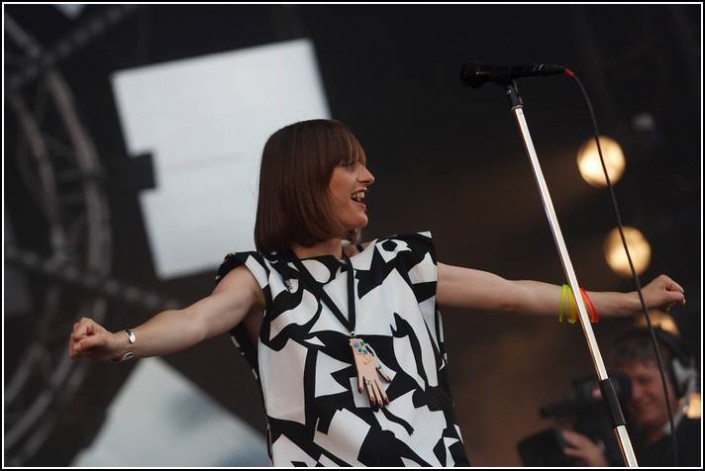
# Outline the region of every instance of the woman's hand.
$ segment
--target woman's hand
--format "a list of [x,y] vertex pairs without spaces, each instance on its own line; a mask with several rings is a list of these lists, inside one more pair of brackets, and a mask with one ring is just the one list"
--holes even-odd
[[668,311],[674,306],[679,305],[685,305],[685,299],[684,290],[681,286],[666,275],[659,275],[642,289],[644,300],[648,308],[653,309],[660,309]]
[[117,358],[120,351],[121,345],[119,334],[113,334],[91,319],[85,317],[75,324],[70,338],[69,347],[69,356],[73,359],[85,357],[102,361],[111,360]]
[[[668,310],[676,305],[685,305],[684,289],[667,275],[660,275],[641,289],[647,309],[655,309]],[[611,292],[589,292],[597,312],[601,317],[624,316],[632,316],[642,312],[642,308],[637,291],[627,293]]]

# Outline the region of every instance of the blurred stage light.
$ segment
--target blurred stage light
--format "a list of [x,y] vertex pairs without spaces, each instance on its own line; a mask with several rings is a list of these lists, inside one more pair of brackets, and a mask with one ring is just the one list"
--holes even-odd
[[[653,326],[658,327],[670,333],[676,337],[680,337],[680,332],[672,316],[666,312],[659,310],[649,310],[649,315]],[[644,328],[648,327],[645,317],[639,317],[639,318],[636,324],[639,327]]]
[[687,417],[691,419],[699,419],[702,417],[701,404],[701,392],[692,392],[686,400],[686,404],[684,407],[684,412]]
[[[591,185],[597,187],[601,187],[606,186],[606,182],[596,143],[594,139],[590,139],[582,145],[578,151],[577,160],[579,170],[583,179]],[[605,136],[600,136],[600,144],[605,162],[610,181],[614,184],[621,179],[624,171],[625,163],[624,155],[620,145],[614,140]]]
[[[627,256],[622,243],[618,228],[614,228],[608,235],[605,240],[605,256],[608,264],[614,272],[623,277],[632,277]],[[624,234],[632,261],[637,274],[641,274],[648,266],[650,261],[651,251],[650,245],[640,231],[634,228],[626,226],[624,229]]]
[[260,156],[266,139],[277,129],[297,121],[330,117],[312,43],[302,39],[149,66],[117,73],[112,81],[126,145],[131,156],[152,154],[156,188],[140,193],[140,202],[155,268],[160,278],[171,278],[214,269],[227,252],[253,250]]
[[54,4],[53,7],[60,11],[67,17],[71,19],[75,19],[81,14],[85,7],[85,5],[79,4],[74,4],[68,3],[70,4]]

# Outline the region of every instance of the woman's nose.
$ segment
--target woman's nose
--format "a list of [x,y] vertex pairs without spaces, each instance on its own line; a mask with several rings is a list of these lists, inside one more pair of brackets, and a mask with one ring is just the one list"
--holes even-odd
[[360,181],[366,183],[370,186],[373,182],[374,184],[375,179],[374,175],[370,172],[368,168],[364,166],[362,166],[362,172],[360,176]]

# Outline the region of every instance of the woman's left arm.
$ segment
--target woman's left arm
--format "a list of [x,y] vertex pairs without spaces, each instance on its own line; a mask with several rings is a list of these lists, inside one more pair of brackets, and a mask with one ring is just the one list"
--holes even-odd
[[[484,271],[459,267],[438,263],[437,303],[441,305],[488,311],[497,311],[544,315],[557,315],[559,311],[562,286],[528,280],[507,280],[494,274]],[[613,292],[589,292],[588,294],[599,316],[628,316],[640,310],[640,303],[636,292],[625,293]],[[647,308],[668,309],[674,305],[685,303],[683,288],[666,275],[660,275],[642,289]]]

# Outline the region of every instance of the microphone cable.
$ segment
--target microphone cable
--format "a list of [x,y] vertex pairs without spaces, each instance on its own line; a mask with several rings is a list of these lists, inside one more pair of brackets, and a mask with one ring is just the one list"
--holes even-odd
[[615,194],[613,185],[608,174],[600,144],[598,127],[591,101],[586,90],[577,75],[570,69],[564,71],[565,75],[572,78],[578,85],[582,93],[589,111],[593,127],[593,132],[601,164],[606,181],[617,222],[619,233],[627,258],[633,279],[635,283],[642,311],[645,317],[652,343],[655,353],[665,397],[671,433],[671,440],[674,459],[674,466],[678,466],[678,450],[676,436],[676,432],[670,398],[665,378],[663,362],[650,316],[643,296],[641,284],[633,264],[624,233],[622,219]]

